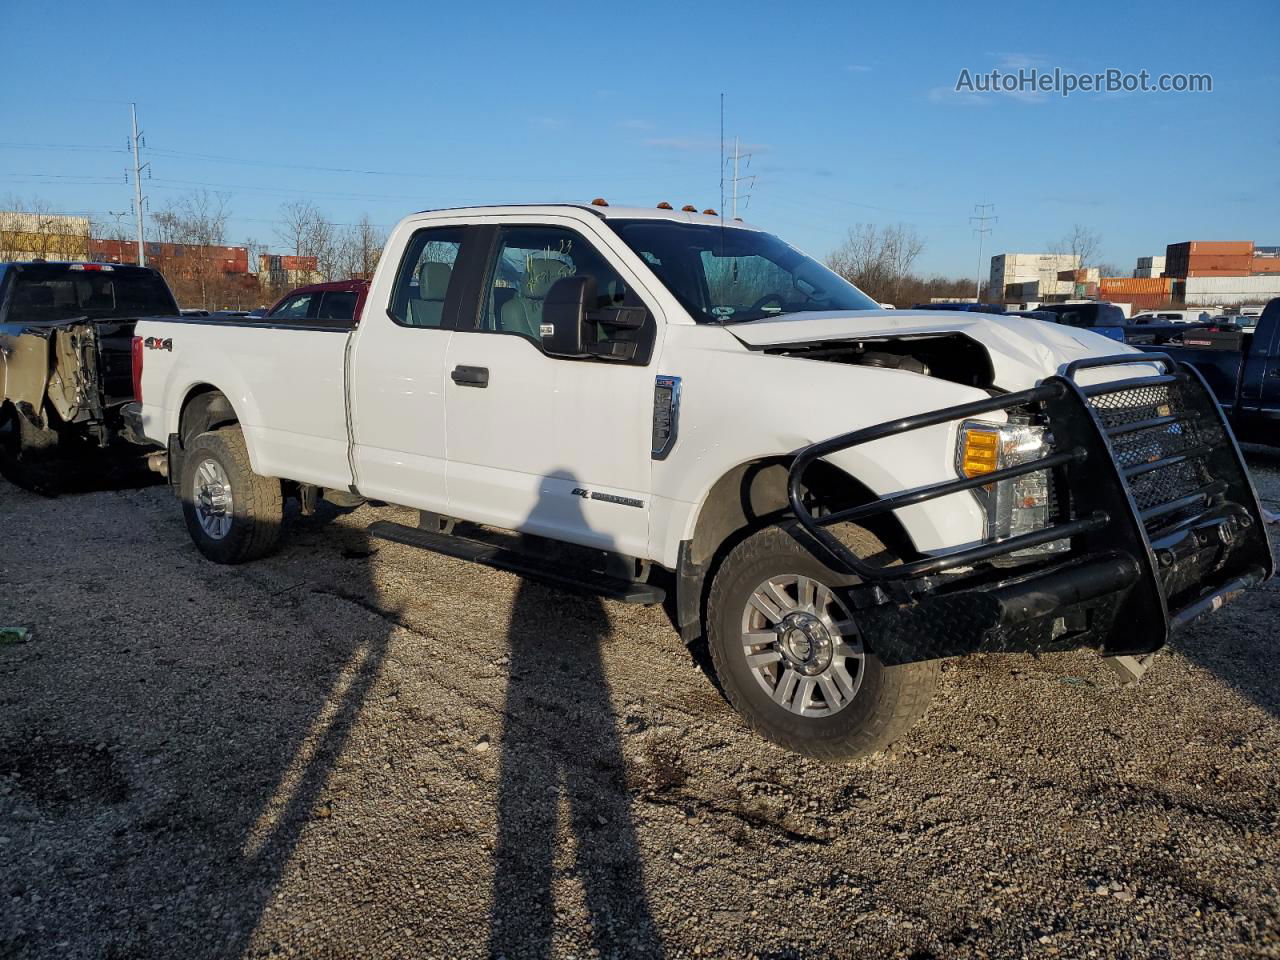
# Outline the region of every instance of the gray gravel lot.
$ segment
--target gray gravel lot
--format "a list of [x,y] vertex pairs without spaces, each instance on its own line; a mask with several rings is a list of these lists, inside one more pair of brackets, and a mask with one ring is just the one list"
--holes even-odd
[[[43,500],[0,484],[0,623],[31,626],[32,643],[0,647],[0,957],[608,957],[1280,957],[1279,589],[1271,583],[1182,634],[1140,685],[1122,689],[1093,655],[989,657],[949,662],[929,716],[890,753],[850,766],[826,766],[784,753],[747,734],[679,641],[664,612],[566,596],[513,577],[365,538],[367,524],[403,513],[387,506],[291,518],[278,556],[240,569],[207,564],[189,543],[177,505],[162,486]],[[1250,455],[1263,496],[1280,511],[1280,455],[1255,449]]]

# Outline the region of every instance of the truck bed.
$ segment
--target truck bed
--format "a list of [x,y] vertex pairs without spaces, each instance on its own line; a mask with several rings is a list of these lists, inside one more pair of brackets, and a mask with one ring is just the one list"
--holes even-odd
[[136,333],[143,338],[142,360],[146,374],[142,398],[143,430],[148,437],[159,438],[178,433],[183,401],[214,385],[235,404],[252,453],[256,473],[346,490],[350,483],[345,389],[345,355],[351,321],[280,323],[248,318],[216,319],[194,318],[152,318],[139,322]]

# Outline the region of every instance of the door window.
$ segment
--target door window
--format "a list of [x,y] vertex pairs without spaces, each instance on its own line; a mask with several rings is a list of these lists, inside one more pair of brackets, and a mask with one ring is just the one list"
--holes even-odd
[[425,229],[415,233],[410,241],[398,275],[389,312],[396,323],[402,326],[432,328],[451,327],[453,305],[447,303],[449,292],[454,287],[453,276],[465,228],[457,226]]
[[543,303],[553,284],[561,278],[591,276],[596,280],[597,309],[622,303],[628,293],[625,283],[599,252],[577,233],[558,227],[503,227],[500,231],[496,252],[489,268],[479,323],[482,330],[520,335],[541,347],[540,327]]
[[269,314],[273,319],[288,320],[296,320],[305,319],[313,315],[312,307],[318,296],[314,294],[307,293],[294,295],[288,298]]
[[342,320],[353,321],[357,299],[357,293],[348,291],[329,291],[324,294],[318,315],[322,319]]

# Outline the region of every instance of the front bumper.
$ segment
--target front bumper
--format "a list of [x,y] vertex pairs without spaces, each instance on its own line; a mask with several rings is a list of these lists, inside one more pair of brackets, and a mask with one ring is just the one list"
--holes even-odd
[[[791,506],[801,524],[832,564],[863,581],[847,591],[866,646],[888,664],[978,653],[1060,651],[1092,646],[1107,656],[1143,656],[1161,648],[1174,630],[1272,576],[1274,564],[1257,497],[1242,457],[1220,409],[1198,373],[1159,353],[1082,360],[1035,388],[871,427],[815,444],[796,456],[789,480]],[[1030,413],[1045,423],[1052,437],[1052,451],[1040,459],[971,480],[958,479],[816,516],[803,501],[803,474],[813,462],[836,451],[927,426],[1013,409]],[[855,556],[829,529],[842,522],[861,522],[906,506],[1037,471],[1050,471],[1057,496],[1056,519],[1043,530],[894,566],[875,566]],[[1164,362],[1167,373],[1081,388],[1073,379],[1080,367]],[[1012,568],[998,563],[1017,550],[1069,538],[1070,552]]]

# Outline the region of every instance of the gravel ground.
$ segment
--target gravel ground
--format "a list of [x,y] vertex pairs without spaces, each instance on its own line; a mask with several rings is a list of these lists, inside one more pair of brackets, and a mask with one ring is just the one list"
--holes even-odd
[[[890,753],[847,766],[822,765],[780,751],[747,734],[679,641],[663,612],[565,596],[515,578],[365,537],[369,521],[403,515],[387,507],[291,518],[278,556],[240,569],[210,565],[190,546],[176,504],[162,486],[42,500],[0,484],[0,623],[31,626],[32,643],[0,647],[0,957],[646,957],[1280,957],[1280,695],[1277,691],[1277,586],[1269,584],[1185,632],[1139,685],[1123,689],[1091,654],[988,657],[949,662],[929,716]],[[1280,455],[1250,452],[1262,495],[1280,510]]]

